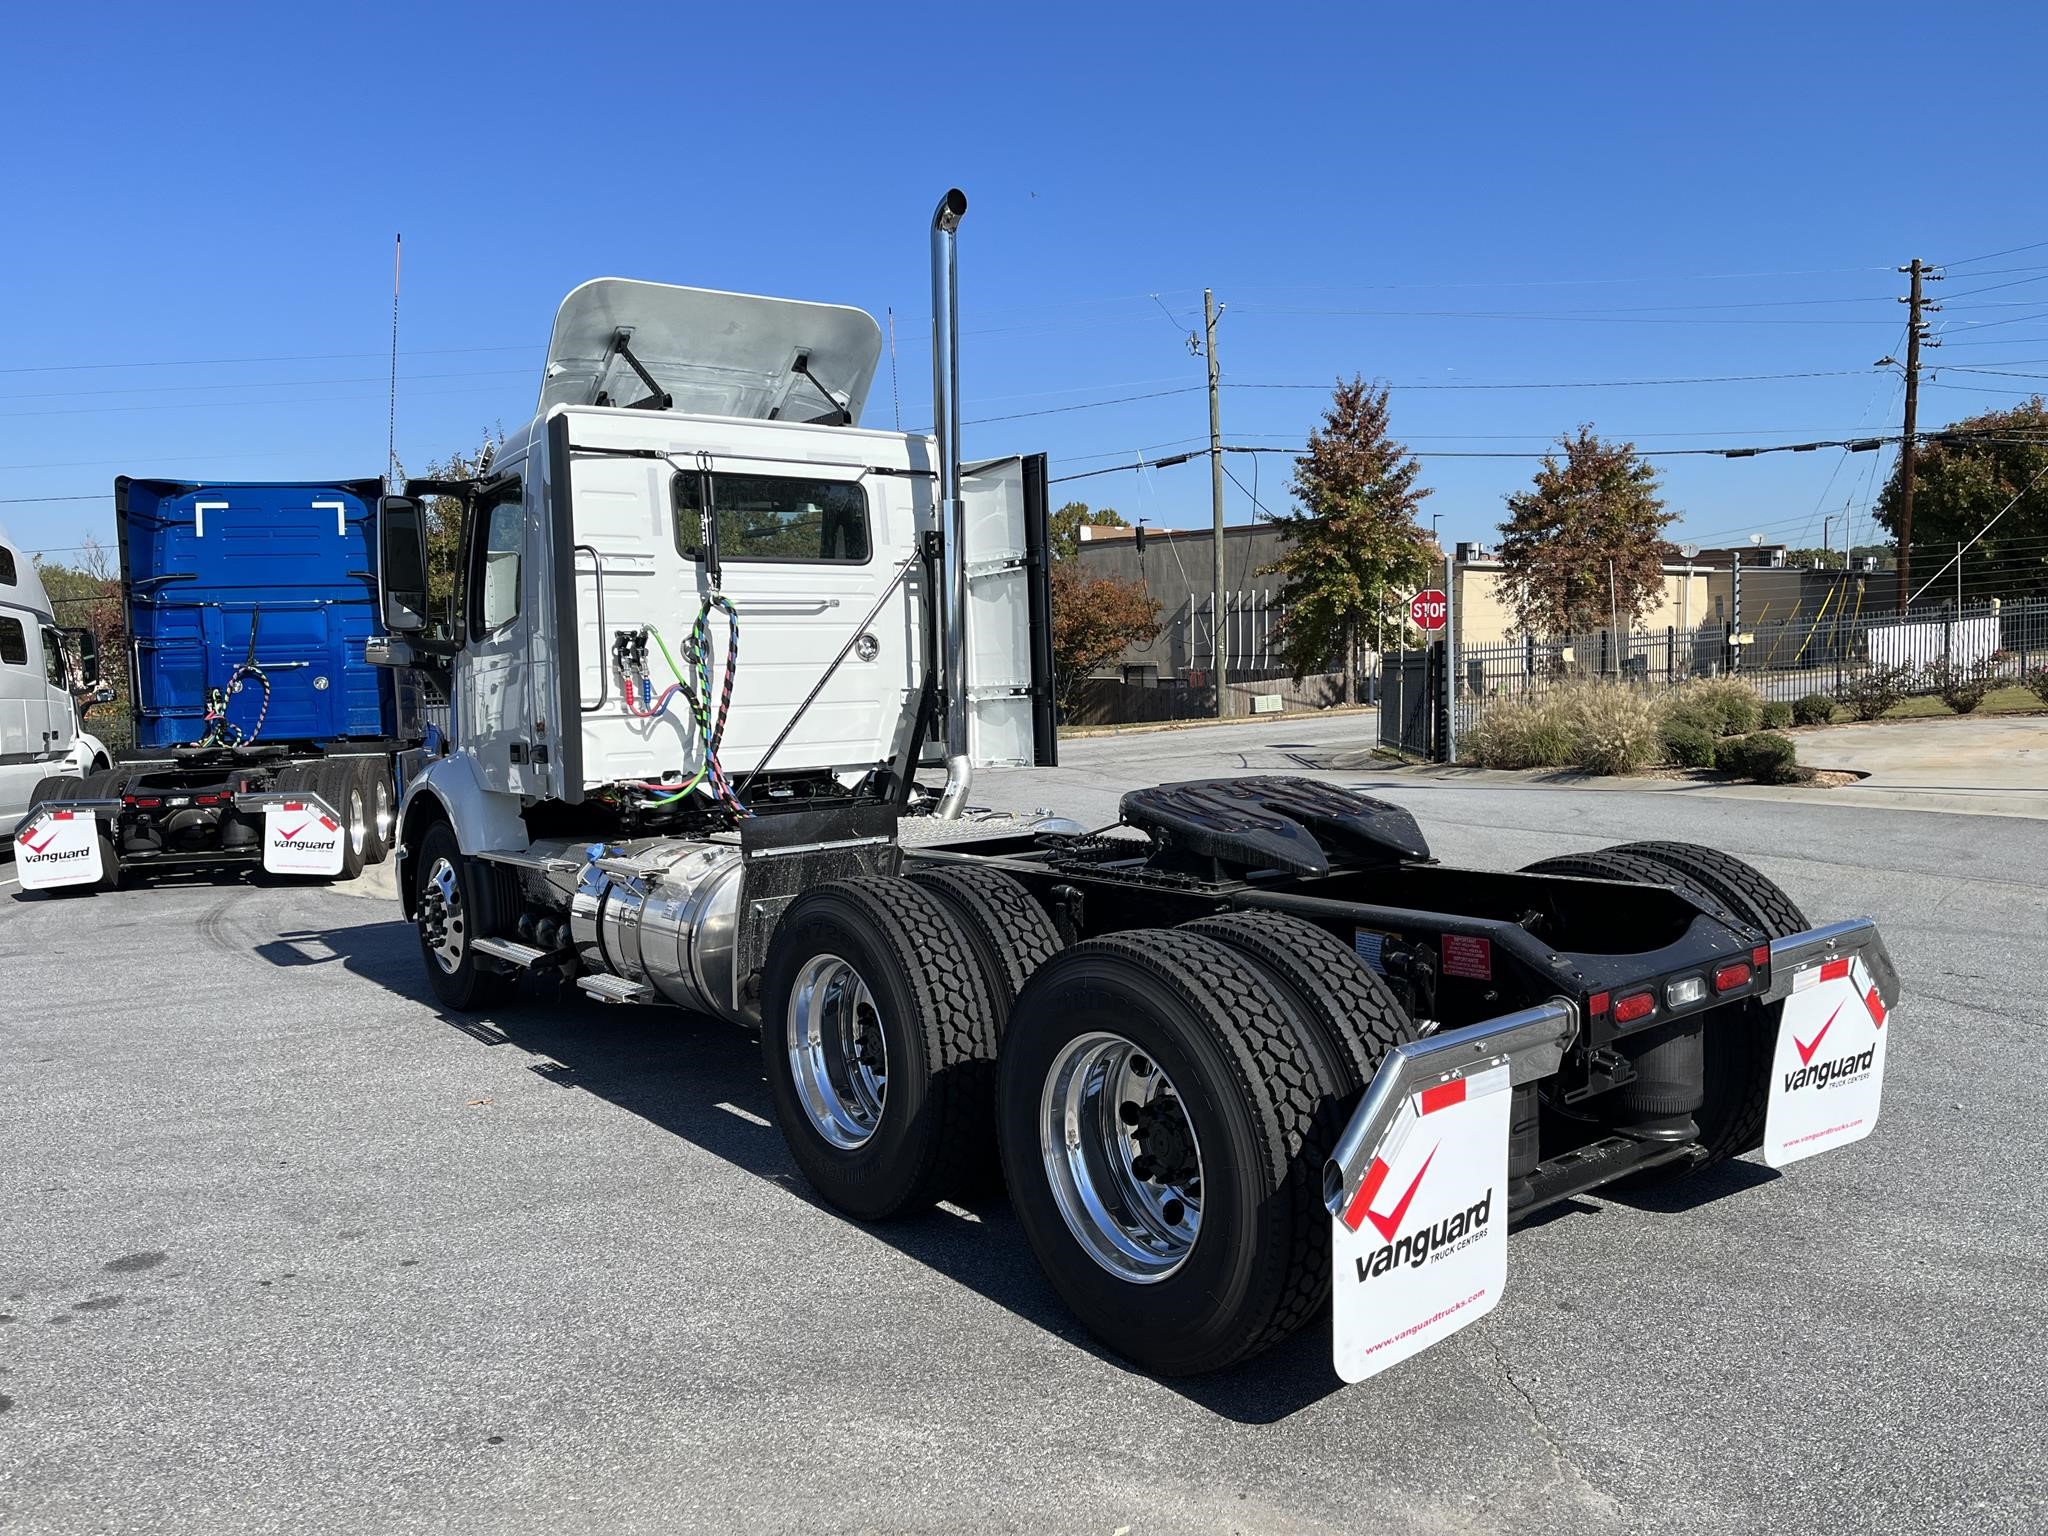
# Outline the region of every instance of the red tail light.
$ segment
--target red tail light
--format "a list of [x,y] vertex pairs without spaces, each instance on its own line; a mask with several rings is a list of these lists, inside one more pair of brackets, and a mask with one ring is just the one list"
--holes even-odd
[[1648,1017],[1655,1009],[1656,999],[1654,992],[1645,991],[1620,997],[1613,1005],[1613,1018],[1616,1023],[1624,1024]]
[[149,808],[161,807],[162,802],[159,797],[150,797],[127,795],[122,797],[125,804],[132,807]]
[[1749,982],[1753,974],[1750,964],[1743,962],[1736,962],[1722,967],[1714,973],[1714,986],[1717,993],[1727,992],[1745,985]]
[[1588,999],[1587,1012],[1589,1016],[1597,1016],[1607,1013],[1610,1003],[1610,994],[1604,991],[1593,995]]
[[1770,952],[1768,946],[1758,946],[1752,950],[1751,963],[1755,970],[1762,971],[1769,966]]

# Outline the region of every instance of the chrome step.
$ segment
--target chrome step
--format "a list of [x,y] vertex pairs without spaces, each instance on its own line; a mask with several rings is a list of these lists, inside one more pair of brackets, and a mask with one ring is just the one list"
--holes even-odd
[[617,1003],[644,1003],[653,1001],[655,995],[651,987],[609,974],[595,974],[579,976],[576,984],[582,991],[602,1001]]
[[472,941],[472,947],[479,953],[524,969],[530,969],[536,965],[557,957],[550,952],[513,940],[492,936],[483,936]]

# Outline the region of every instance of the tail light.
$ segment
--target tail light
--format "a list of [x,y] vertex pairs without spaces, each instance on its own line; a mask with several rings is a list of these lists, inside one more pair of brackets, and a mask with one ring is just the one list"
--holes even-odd
[[1614,1023],[1625,1024],[1647,1017],[1655,1011],[1656,997],[1654,992],[1646,991],[1625,995],[1614,1002],[1612,1012]]
[[1717,993],[1724,993],[1746,985],[1751,979],[1753,973],[1750,963],[1738,961],[1719,968],[1714,974],[1714,988]]
[[161,797],[151,797],[131,795],[122,796],[124,805],[137,808],[156,808],[162,805]]

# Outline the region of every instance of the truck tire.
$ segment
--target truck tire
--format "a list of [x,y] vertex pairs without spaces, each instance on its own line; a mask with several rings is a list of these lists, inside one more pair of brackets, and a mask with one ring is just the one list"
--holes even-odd
[[379,865],[386,859],[393,845],[395,829],[395,798],[391,761],[387,758],[371,757],[358,760],[359,773],[365,799],[365,840],[363,858],[365,865]]
[[353,763],[344,759],[335,759],[314,766],[311,771],[312,782],[306,787],[327,801],[336,811],[341,824],[341,869],[332,879],[342,881],[358,878],[364,869],[368,835],[367,799],[360,774]]
[[997,870],[967,866],[944,865],[916,870],[907,877],[943,905],[965,934],[980,969],[990,984],[998,1041],[1016,997],[1033,972],[1063,948],[1063,940],[1045,910],[1019,881]]
[[483,967],[471,940],[494,931],[500,918],[495,909],[500,892],[492,872],[461,853],[453,827],[445,821],[436,821],[425,831],[412,866],[420,872],[414,908],[422,955],[432,988],[441,1003],[457,1011],[469,1011],[489,1004],[504,995],[509,981],[502,973]]
[[73,800],[83,797],[78,793],[84,779],[71,775],[58,775],[44,778],[37,782],[30,797],[29,807],[47,801]]
[[1286,1003],[1236,951],[1200,934],[1155,928],[1099,937],[1065,950],[1039,970],[1018,998],[1001,1060],[997,1121],[1003,1163],[1018,1221],[1051,1284],[1096,1337],[1115,1352],[1162,1376],[1221,1369],[1279,1341],[1312,1317],[1328,1287],[1328,1216],[1321,1203],[1321,1160],[1309,1166],[1321,1084]]
[[785,909],[769,945],[763,970],[761,1039],[764,1069],[779,1126],[799,1170],[826,1203],[857,1218],[882,1219],[984,1183],[994,1152],[989,1126],[997,1033],[992,987],[961,927],[931,893],[903,878],[863,877],[829,883],[801,894]]
[[[1751,1002],[1715,1008],[1702,1040],[1705,1099],[1692,1116],[1699,1129],[1700,1154],[1636,1174],[1633,1183],[1666,1183],[1760,1147],[1769,1098],[1771,1064],[1782,1005]],[[1768,879],[1729,855],[1678,843],[1639,843],[1540,861],[1524,871],[1673,885],[1684,894],[1777,937],[1807,926],[1797,907]],[[1711,882],[1698,877],[1699,869],[1715,872]]]

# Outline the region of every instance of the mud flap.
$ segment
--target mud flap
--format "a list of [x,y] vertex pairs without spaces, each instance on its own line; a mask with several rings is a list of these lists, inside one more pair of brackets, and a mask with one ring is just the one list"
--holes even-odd
[[318,796],[282,799],[264,807],[265,830],[263,867],[269,873],[323,876],[339,875],[343,861],[341,838],[345,835],[338,819]]
[[1777,1168],[1865,1138],[1874,1128],[1879,1111],[1888,1035],[1889,1007],[1861,953],[1828,958],[1796,971],[1784,1000],[1773,1063],[1763,1148],[1766,1163]]
[[71,808],[56,809],[43,808],[15,832],[15,864],[20,884],[25,890],[41,890],[98,883],[104,874],[96,818],[91,810]]
[[1511,1087],[1510,1067],[1502,1061],[1466,1075],[1454,1075],[1410,1093],[1392,1116],[1357,1190],[1333,1221],[1333,1352],[1336,1371],[1347,1383],[1367,1379],[1483,1317],[1497,1305],[1505,1283]]

